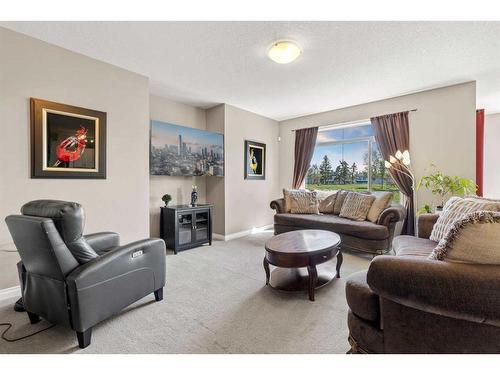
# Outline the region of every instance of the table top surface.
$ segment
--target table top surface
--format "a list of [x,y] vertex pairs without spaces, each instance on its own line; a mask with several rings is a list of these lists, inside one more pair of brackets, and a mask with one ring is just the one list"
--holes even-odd
[[209,203],[201,203],[194,206],[189,205],[191,204],[172,205],[167,206],[163,206],[160,208],[167,209],[177,210],[190,209],[197,209],[213,207],[213,205]]
[[270,252],[295,254],[302,253],[319,253],[323,251],[328,251],[339,246],[341,241],[340,236],[334,232],[321,230],[298,230],[279,234],[268,240],[265,245],[266,250]]

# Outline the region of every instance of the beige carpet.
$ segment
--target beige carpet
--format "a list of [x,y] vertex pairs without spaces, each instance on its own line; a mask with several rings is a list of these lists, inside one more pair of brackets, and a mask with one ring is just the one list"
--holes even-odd
[[[305,293],[288,293],[276,291],[265,285],[265,275],[262,265],[264,242],[273,235],[269,231],[226,242],[216,241],[212,247],[203,247],[167,256],[167,281],[163,302],[155,303],[152,294],[133,305],[122,313],[94,327],[91,346],[83,350],[78,349],[75,332],[58,326],[21,342],[10,343],[0,340],[0,353],[344,353],[348,350],[346,317],[347,311],[344,289],[345,277],[368,266],[369,260],[353,254],[345,254],[341,278],[316,291],[316,302],[309,302]],[[25,313],[15,313],[12,309],[13,300],[0,306],[0,321],[11,321],[15,326],[9,337],[26,334],[48,325],[43,321],[31,327]]]

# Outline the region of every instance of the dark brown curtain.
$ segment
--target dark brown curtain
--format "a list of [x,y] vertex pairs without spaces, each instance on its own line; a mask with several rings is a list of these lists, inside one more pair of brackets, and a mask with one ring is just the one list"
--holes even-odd
[[306,177],[314,151],[318,130],[318,126],[313,128],[300,129],[295,131],[295,154],[294,165],[293,186],[294,190],[299,188]]
[[[380,151],[384,160],[389,160],[390,155],[394,156],[397,151],[409,150],[409,130],[408,111],[404,112],[380,116],[371,118],[371,122],[373,126],[376,140],[379,146]],[[414,228],[415,212],[412,182],[411,178],[391,167],[389,171],[395,183],[406,198],[405,204],[407,213],[403,228],[402,234],[414,235]]]

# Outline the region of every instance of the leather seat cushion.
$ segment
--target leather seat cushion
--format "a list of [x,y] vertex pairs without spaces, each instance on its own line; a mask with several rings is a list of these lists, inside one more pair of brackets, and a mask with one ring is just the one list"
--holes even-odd
[[389,232],[386,226],[380,225],[367,221],[356,221],[330,214],[298,214],[283,213],[274,215],[274,223],[280,225],[286,225],[308,229],[320,229],[332,231],[340,234],[344,234],[360,238],[372,240],[383,240],[389,238]]
[[412,236],[402,235],[394,238],[392,246],[394,251],[397,256],[412,256],[423,257],[427,258],[437,245],[439,243],[426,239]]
[[367,270],[357,272],[349,276],[346,282],[346,296],[349,307],[355,315],[372,322],[378,324],[380,319],[380,309],[379,296],[374,293],[367,284]]

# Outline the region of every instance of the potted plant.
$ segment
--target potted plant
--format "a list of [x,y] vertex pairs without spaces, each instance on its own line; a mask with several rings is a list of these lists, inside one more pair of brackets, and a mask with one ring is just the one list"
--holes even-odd
[[[462,196],[476,193],[477,187],[474,181],[470,179],[446,175],[438,169],[435,165],[431,165],[430,169],[431,173],[421,178],[418,184],[417,189],[423,187],[429,190],[434,195],[439,196],[439,204],[436,208],[436,210],[440,211],[444,205],[445,199],[448,195],[457,195]],[[425,213],[430,210],[430,206],[427,204],[424,209]]]
[[163,203],[164,201],[165,206],[168,206],[169,203],[172,199],[171,195],[167,194],[164,194],[161,199],[162,199]]

